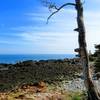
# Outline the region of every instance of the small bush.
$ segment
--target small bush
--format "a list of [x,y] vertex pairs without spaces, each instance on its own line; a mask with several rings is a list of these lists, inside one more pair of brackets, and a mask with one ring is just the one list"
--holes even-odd
[[83,99],[79,96],[76,95],[72,97],[72,100],[81,100]]

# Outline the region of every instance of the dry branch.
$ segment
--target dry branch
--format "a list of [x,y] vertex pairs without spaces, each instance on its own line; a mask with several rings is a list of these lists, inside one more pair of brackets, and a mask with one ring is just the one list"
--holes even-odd
[[64,4],[58,8],[56,6],[52,6],[57,10],[53,12],[47,19],[47,24],[49,20],[54,14],[55,14],[60,11],[60,10],[66,6],[71,5],[72,6],[76,6],[76,4],[72,3],[66,3]]

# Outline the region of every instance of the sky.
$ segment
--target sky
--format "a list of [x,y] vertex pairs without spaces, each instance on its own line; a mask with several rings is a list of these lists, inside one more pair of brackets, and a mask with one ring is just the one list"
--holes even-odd
[[[74,49],[79,47],[78,46],[78,33],[73,31],[77,26],[76,17],[76,11],[73,7],[69,6],[65,7],[59,12],[50,19],[48,24],[46,24],[46,21],[48,17],[51,13],[47,7],[46,8],[42,2],[41,4],[41,0],[0,0],[0,54],[75,54]],[[85,0],[84,7],[84,19],[86,30],[86,37],[88,52],[90,49],[93,53],[95,49],[94,46],[96,44],[100,44],[100,0]],[[49,0],[56,4],[58,8],[59,7],[63,4],[67,2],[74,2],[74,0]]]

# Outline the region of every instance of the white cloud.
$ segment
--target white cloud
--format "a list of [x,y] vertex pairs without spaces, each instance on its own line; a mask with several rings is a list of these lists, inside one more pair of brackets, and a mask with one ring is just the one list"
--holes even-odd
[[[43,48],[50,53],[52,51],[57,51],[54,53],[58,52],[67,53],[68,52],[70,53],[74,50],[72,49],[76,48],[77,44],[78,43],[73,40],[77,40],[77,35],[76,34],[72,35],[73,33],[72,34],[60,33],[38,33],[35,35],[31,33],[32,34],[28,33],[24,33],[23,32],[22,37],[24,40],[29,41],[34,45],[38,45],[38,47]],[[70,51],[71,49],[71,52]]]
[[88,50],[92,50],[90,51],[94,52],[94,44],[100,44],[100,27],[99,29],[100,23],[100,13],[96,12],[97,11],[93,12],[94,11],[90,12],[92,11],[87,11],[85,14],[85,19],[86,29],[86,33],[88,46]]
[[[62,9],[60,12],[53,16],[51,18],[49,21],[49,22],[47,25],[46,23],[48,16],[52,13],[48,12],[50,13],[46,12],[48,11],[47,9],[43,11],[44,12],[36,13],[32,12],[34,13],[27,13],[26,16],[27,14],[32,23],[33,20],[33,25],[29,26],[22,26],[10,28],[13,30],[17,30],[21,31],[30,32],[35,31],[33,32],[38,31],[45,32],[49,31],[57,32],[61,31],[59,32],[68,32],[66,31],[71,30],[71,32],[76,25],[74,24],[76,24],[75,20],[76,14],[75,16],[75,11],[71,9]],[[37,21],[36,25],[35,23],[34,25],[34,21]],[[44,6],[43,8],[45,8]],[[41,22],[42,21],[44,22]]]
[[12,43],[8,41],[3,39],[4,40],[0,40],[0,44],[10,44]]
[[[77,33],[73,32],[73,28],[76,28],[77,25],[76,20],[76,11],[71,9],[61,9],[63,10],[51,18],[48,25],[45,24],[45,22],[41,23],[43,24],[43,26],[41,25],[39,26],[38,24],[29,26],[23,26],[12,28],[14,30],[21,30],[25,32],[20,34],[19,35],[24,42],[26,41],[32,45],[33,46],[38,48],[37,52],[38,51],[40,51],[39,49],[41,48],[41,51],[48,52],[61,53],[72,53],[74,48],[77,48],[78,46],[78,40]],[[88,50],[90,50],[94,51],[94,44],[100,43],[100,28],[99,30],[100,22],[100,14],[98,12],[84,11],[84,18],[86,29],[86,37],[88,46]],[[46,9],[42,12],[44,13],[29,13],[28,15],[31,20],[36,20],[41,22],[41,20],[46,22],[46,19],[49,14],[48,12],[47,14],[47,9]]]

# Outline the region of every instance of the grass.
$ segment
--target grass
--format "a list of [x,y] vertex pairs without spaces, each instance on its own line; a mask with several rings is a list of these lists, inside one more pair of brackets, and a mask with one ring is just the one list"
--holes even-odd
[[[63,98],[61,100],[86,100],[86,95],[83,94],[82,92],[79,93],[79,92],[63,92],[63,94],[61,94]],[[15,94],[14,92],[10,93],[7,95],[7,100],[16,100],[16,98],[20,97],[21,98],[21,97],[25,97],[25,95],[29,96],[30,97],[29,100],[37,100],[33,98],[36,96],[34,94],[30,94],[30,93],[24,93],[24,92],[16,92]],[[55,99],[50,99],[50,100],[55,100]],[[39,94],[43,96],[43,94]],[[23,100],[23,99],[20,99],[20,100]],[[45,98],[44,100],[46,100]],[[48,97],[51,98],[51,97]],[[1,97],[0,100],[1,100]],[[42,100],[42,99],[39,99]],[[55,92],[55,91],[54,91]],[[59,94],[58,94],[59,95]],[[41,97],[40,98],[41,98]],[[5,100],[5,99],[4,99]]]
[[62,100],[86,100],[86,94],[83,92],[65,92],[64,95],[64,99]]
[[[42,97],[45,98],[49,98],[49,99],[50,100],[86,100],[86,93],[83,91],[79,92],[75,91],[77,92],[67,91],[65,91],[61,89],[62,88],[58,86],[57,88],[57,85],[53,85],[54,84],[50,85],[45,85],[46,89],[43,93],[42,91],[40,92],[34,92],[34,90],[32,90],[37,88],[31,88],[35,86],[27,86],[27,90],[25,87],[26,90],[25,91],[23,87],[23,89],[20,87],[17,89],[10,92],[6,93],[0,95],[0,100],[18,100],[16,99],[20,100],[18,99],[23,100],[37,100],[37,98],[41,98],[38,100],[42,100],[42,98]],[[57,99],[57,98],[61,98],[62,99]],[[44,100],[48,100],[48,99],[43,99]]]

